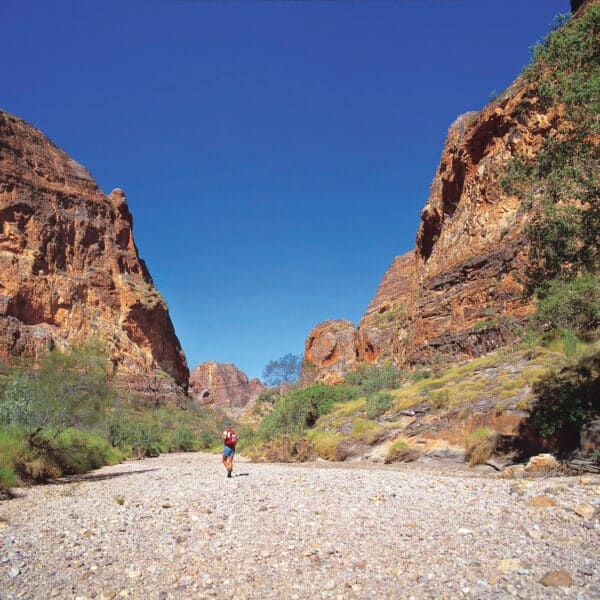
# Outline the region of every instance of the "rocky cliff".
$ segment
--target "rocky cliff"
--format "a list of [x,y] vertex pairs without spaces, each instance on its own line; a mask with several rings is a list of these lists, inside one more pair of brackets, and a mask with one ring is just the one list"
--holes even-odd
[[249,402],[255,399],[266,386],[256,378],[249,380],[246,374],[240,370],[232,363],[219,363],[212,361],[208,361],[195,366],[190,375],[189,395],[202,405],[213,406],[236,420],[242,416]]
[[544,138],[555,133],[565,121],[560,107],[546,107],[536,95],[536,85],[519,77],[506,91],[480,111],[463,114],[451,125],[421,218],[414,250],[394,259],[355,331],[346,326],[343,337],[333,332],[327,323],[318,325],[307,339],[305,358],[311,361],[317,378],[332,381],[351,364],[344,358],[336,360],[331,352],[314,353],[313,348],[331,347],[333,336],[336,340],[335,356],[354,356],[357,361],[378,362],[388,359],[399,365],[453,361],[484,354],[511,339],[532,309],[530,302],[523,297],[520,279],[528,260],[528,244],[524,233],[528,216],[519,199],[506,193],[500,183],[511,157],[536,156]]
[[34,354],[51,345],[62,346],[96,335],[105,342],[114,367],[117,382],[124,391],[146,402],[178,404],[182,399],[189,375],[185,357],[175,333],[165,301],[154,286],[146,265],[139,257],[132,233],[132,220],[123,191],[116,189],[108,195],[103,194],[87,170],[55,145],[39,130],[7,112],[0,111],[0,356],[7,358]]

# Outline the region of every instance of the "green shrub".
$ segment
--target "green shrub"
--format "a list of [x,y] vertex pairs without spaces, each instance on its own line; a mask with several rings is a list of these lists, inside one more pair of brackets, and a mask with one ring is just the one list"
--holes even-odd
[[366,410],[368,418],[373,419],[385,413],[390,408],[394,398],[392,394],[384,392],[376,392],[369,395],[366,400]]
[[401,371],[391,364],[378,365],[367,363],[361,363],[354,371],[347,373],[344,380],[347,385],[355,386],[358,390],[358,395],[366,395],[383,390],[388,390],[396,388],[401,384],[403,375]]
[[273,411],[262,420],[258,431],[259,437],[269,439],[282,434],[298,434],[314,425],[319,416],[330,412],[334,404],[350,401],[356,397],[356,393],[354,389],[346,385],[332,386],[317,382],[306,387],[293,389],[276,403]]
[[415,382],[421,381],[421,380],[430,378],[433,376],[433,372],[429,369],[420,369],[422,370],[417,370],[412,373],[411,376],[412,381]]
[[532,406],[529,424],[538,435],[545,438],[552,438],[556,447],[560,450],[567,451],[577,447],[582,427],[600,414],[600,352],[582,359],[575,365],[547,375],[533,386],[533,391],[536,397]]
[[536,303],[536,320],[541,324],[549,324],[553,329],[564,328],[573,328],[580,332],[590,331],[600,326],[600,277],[589,272],[573,279],[556,278],[546,284],[544,292]]
[[107,358],[98,342],[91,340],[86,345],[73,347],[66,351],[53,350],[47,353],[41,360],[37,368],[22,368],[9,371],[0,403],[0,423],[23,427],[26,431],[28,443],[33,446],[42,446],[51,431],[55,435],[72,427],[89,427],[100,422],[106,407],[112,397],[108,379]]
[[190,452],[195,450],[197,445],[195,436],[192,430],[186,427],[180,427],[170,431],[166,437],[167,452]]
[[120,462],[123,456],[121,452],[109,444],[104,438],[97,434],[70,428],[55,436],[49,444],[48,454],[63,474],[81,474],[108,464],[116,464]]

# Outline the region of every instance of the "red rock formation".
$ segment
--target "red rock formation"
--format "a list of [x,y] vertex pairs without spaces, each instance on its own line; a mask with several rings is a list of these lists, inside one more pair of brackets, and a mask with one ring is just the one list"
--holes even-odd
[[[346,340],[354,336],[354,355],[358,360],[372,362],[390,359],[400,365],[434,361],[450,361],[480,355],[497,347],[513,336],[515,328],[532,310],[531,304],[523,298],[519,278],[527,261],[527,244],[524,232],[527,216],[518,199],[504,193],[499,180],[510,158],[516,154],[534,156],[539,149],[544,136],[556,130],[563,118],[559,110],[543,108],[534,93],[534,88],[519,77],[510,88],[480,112],[463,114],[450,127],[440,162],[431,186],[429,198],[422,212],[414,250],[396,258],[384,277],[356,332],[345,331]],[[331,345],[331,336],[327,329],[317,326],[310,335],[305,356],[314,363],[317,378],[325,379],[352,366],[341,357],[339,364],[326,353],[307,353],[310,348]],[[352,356],[352,347],[344,349],[344,356]]]
[[329,320],[315,326],[309,335],[305,343],[305,351],[303,363],[303,380],[311,379],[318,375],[320,379],[328,383],[339,383],[342,379],[344,373],[353,369],[356,363],[355,339],[355,331],[353,322],[342,320]]
[[248,403],[255,399],[266,386],[256,378],[249,381],[247,375],[231,363],[218,363],[211,360],[197,365],[191,372],[189,384],[189,394],[201,404],[214,406],[233,418],[237,419],[243,414]]
[[180,403],[189,375],[185,357],[175,334],[165,301],[155,288],[145,264],[139,257],[132,235],[132,220],[123,192],[117,189],[107,196],[103,194],[87,170],[57,147],[37,129],[11,114],[0,110],[0,356],[9,357],[34,354],[51,344],[63,346],[75,341],[82,341],[92,334],[105,341],[121,387],[138,398],[150,402]]

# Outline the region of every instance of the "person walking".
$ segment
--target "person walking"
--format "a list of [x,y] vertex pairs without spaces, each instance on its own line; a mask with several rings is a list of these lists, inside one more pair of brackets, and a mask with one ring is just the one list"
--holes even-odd
[[230,424],[227,424],[221,436],[224,443],[223,454],[222,460],[227,472],[227,476],[228,478],[232,477],[233,464],[233,460],[235,453],[235,447],[238,440],[238,437],[235,431]]

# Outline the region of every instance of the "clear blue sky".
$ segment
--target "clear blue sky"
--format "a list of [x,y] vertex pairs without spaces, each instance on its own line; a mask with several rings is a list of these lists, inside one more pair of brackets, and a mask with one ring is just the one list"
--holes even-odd
[[305,337],[316,323],[329,318],[359,320],[392,258],[411,249],[448,126],[459,114],[485,106],[492,92],[504,89],[529,60],[529,47],[547,31],[554,14],[570,10],[568,0],[263,1],[219,2],[184,0],[1,0],[0,5],[2,73],[1,107],[32,123],[91,171],[105,192],[123,187],[133,214],[135,241],[170,309],[171,316],[191,368],[203,360],[232,361],[251,376],[260,376],[267,361],[290,352],[302,354]]

